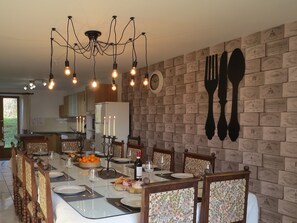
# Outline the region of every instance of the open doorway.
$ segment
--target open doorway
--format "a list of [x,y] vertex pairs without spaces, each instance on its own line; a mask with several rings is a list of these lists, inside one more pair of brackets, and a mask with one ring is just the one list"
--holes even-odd
[[18,97],[8,96],[0,96],[0,159],[9,159],[11,154],[11,142],[15,143],[16,145],[17,141],[14,136],[19,133],[19,99]]

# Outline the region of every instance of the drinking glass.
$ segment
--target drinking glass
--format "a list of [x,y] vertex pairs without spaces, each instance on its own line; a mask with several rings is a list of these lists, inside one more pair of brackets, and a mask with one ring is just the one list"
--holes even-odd
[[[160,170],[162,171],[165,164],[164,156],[162,155],[159,160],[158,163],[160,167]],[[163,176],[163,172],[161,172],[161,176],[162,174]]]
[[131,149],[130,149],[127,154],[128,155],[126,155],[129,160],[129,163],[131,161],[132,153]]
[[144,168],[146,173],[147,172],[149,176],[149,180],[151,181],[151,173],[154,171],[153,162],[149,160],[150,161],[146,161]]
[[97,169],[95,168],[91,168],[89,171],[89,180],[91,183],[91,190],[92,188],[91,195],[89,196],[93,197],[95,196],[94,191],[94,183],[97,179],[98,175]]

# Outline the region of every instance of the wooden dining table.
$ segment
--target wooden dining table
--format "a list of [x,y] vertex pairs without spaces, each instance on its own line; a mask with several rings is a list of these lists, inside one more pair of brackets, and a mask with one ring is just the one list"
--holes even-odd
[[[70,168],[66,168],[64,155],[60,155],[55,153],[53,159],[48,159],[46,156],[41,159],[48,161],[55,171],[64,172],[67,179],[51,182],[54,217],[56,223],[115,223],[119,222],[124,223],[140,223],[140,210],[134,209],[130,210],[117,206],[109,200],[115,199],[130,198],[139,198],[142,194],[132,194],[126,191],[118,191],[114,189],[114,183],[115,178],[107,179],[98,178],[93,184],[89,181],[88,173],[89,169],[83,169],[75,165]],[[62,186],[79,186],[77,185],[86,186],[89,192],[93,187],[93,189],[97,196],[96,198],[88,197],[82,197],[82,199],[76,199],[76,195],[64,196],[58,193],[55,193],[55,188],[58,188]],[[258,204],[256,196],[250,192],[248,197],[247,218],[247,223],[254,223],[258,222]],[[133,168],[131,168],[131,164],[110,162],[110,167],[116,169],[117,172],[133,178],[134,174]],[[171,173],[168,171],[155,171],[150,174],[151,183],[169,180],[155,174],[166,173]],[[199,223],[200,203],[197,204],[197,221]],[[106,160],[101,157],[101,166],[106,167]],[[144,177],[149,176],[144,171],[143,175]]]

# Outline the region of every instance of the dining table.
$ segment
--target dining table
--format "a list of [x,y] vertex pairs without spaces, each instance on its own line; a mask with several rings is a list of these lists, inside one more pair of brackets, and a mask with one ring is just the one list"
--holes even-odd
[[[55,223],[115,223],[119,222],[124,223],[140,223],[140,209],[132,206],[130,208],[122,203],[123,200],[135,199],[137,200],[141,199],[141,194],[135,194],[124,191],[115,190],[114,185],[115,178],[111,175],[115,174],[112,170],[116,170],[118,176],[122,175],[126,177],[133,178],[134,174],[133,164],[125,162],[109,162],[110,172],[107,177],[98,177],[92,183],[89,179],[89,169],[81,168],[77,164],[71,165],[66,165],[65,155],[55,153],[51,158],[47,157],[40,157],[46,161],[53,170],[49,171],[64,173],[60,180],[56,180],[59,178],[51,178],[52,198],[54,217]],[[247,213],[247,223],[258,223],[259,208],[255,194],[249,192],[248,196]],[[170,173],[169,171],[163,171],[157,170],[149,174],[143,171],[143,177],[149,177],[151,182],[157,182],[170,180],[159,175],[163,173],[164,175]],[[87,189],[84,193],[72,194],[61,194],[57,189],[64,187],[82,187]],[[102,168],[106,167],[107,163],[106,159],[102,156],[101,161],[101,166],[97,168],[99,172]],[[201,203],[197,203],[197,222],[199,222],[199,218]]]

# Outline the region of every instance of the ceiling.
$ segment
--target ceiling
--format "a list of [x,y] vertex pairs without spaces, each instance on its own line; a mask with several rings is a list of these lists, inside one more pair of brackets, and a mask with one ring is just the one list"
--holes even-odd
[[[72,15],[79,38],[86,41],[84,34],[86,30],[96,29],[102,31],[102,40],[106,40],[112,15],[118,15],[117,28],[122,29],[131,16],[135,17],[137,33],[146,32],[148,39],[148,63],[151,64],[209,46],[279,25],[297,20],[297,0],[291,0],[191,0],[121,0],[110,0],[106,1],[94,0],[83,1],[79,0],[45,1],[28,0],[24,1],[0,0],[0,89],[3,93],[6,89],[15,89],[21,92],[29,80],[38,79],[48,80],[49,74],[50,48],[50,32],[52,27],[57,28],[62,34],[66,33],[67,16]],[[63,69],[65,58],[65,50],[54,46],[54,65],[53,72],[56,84],[56,89],[70,91],[74,89],[70,78],[63,75]],[[105,56],[98,56],[96,70],[97,80],[108,84],[111,80],[112,58]],[[88,60],[77,57],[76,72],[79,80],[78,87],[88,84],[92,77],[92,60]],[[129,49],[122,57],[118,58],[118,68],[120,72],[125,72],[131,68],[131,53]],[[144,58],[143,41],[136,46],[138,61],[138,67],[144,66]],[[72,64],[72,53],[69,59]],[[41,89],[41,83],[36,87]]]

